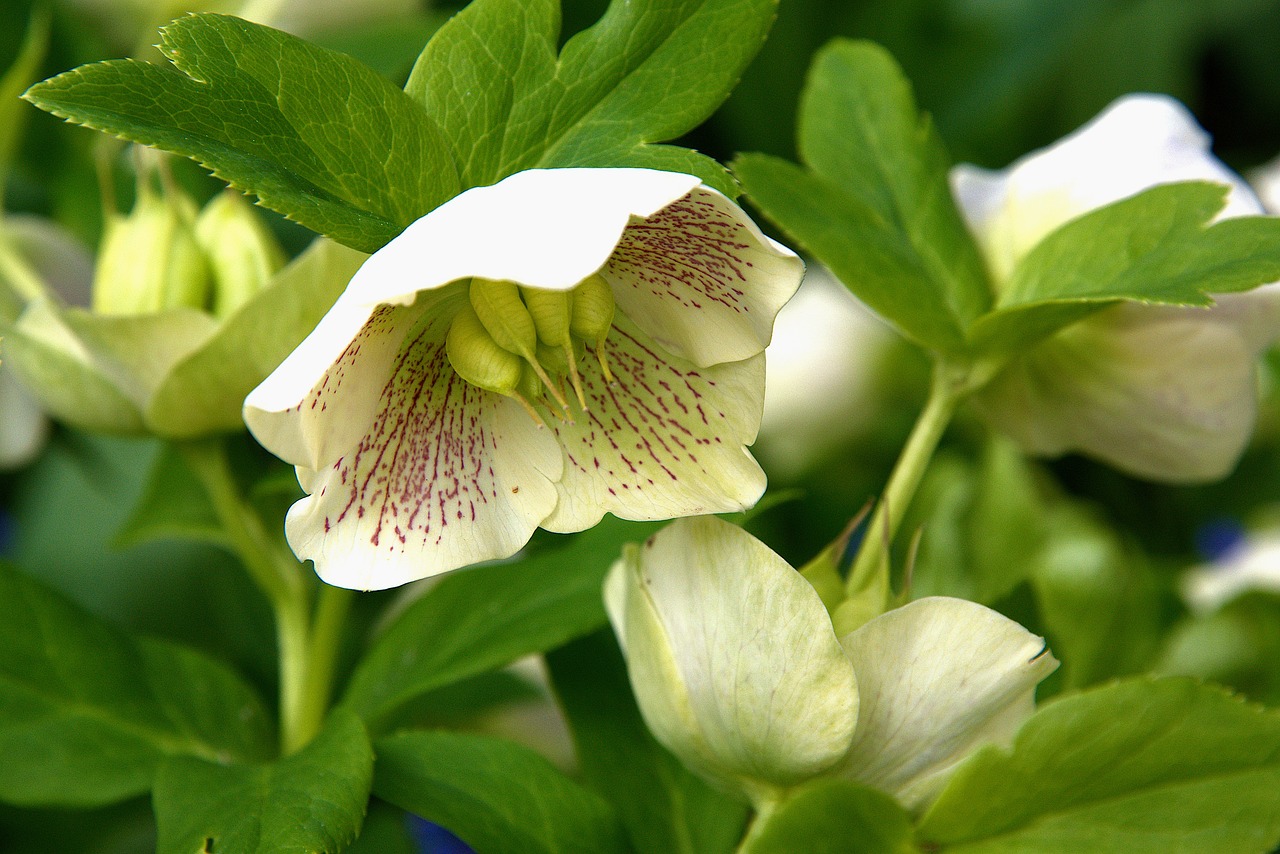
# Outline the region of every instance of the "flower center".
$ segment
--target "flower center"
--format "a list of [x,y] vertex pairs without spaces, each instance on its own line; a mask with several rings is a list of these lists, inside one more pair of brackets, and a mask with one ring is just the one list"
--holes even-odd
[[477,387],[517,399],[538,423],[546,426],[535,407],[540,404],[553,413],[548,397],[559,407],[561,420],[568,420],[570,411],[565,386],[566,377],[583,412],[587,410],[578,364],[590,346],[599,361],[606,383],[613,380],[604,358],[603,345],[612,325],[615,307],[609,284],[595,273],[569,291],[559,291],[520,286],[512,282],[473,279],[468,286],[469,297],[452,322],[446,338],[446,353],[453,368],[464,380]]

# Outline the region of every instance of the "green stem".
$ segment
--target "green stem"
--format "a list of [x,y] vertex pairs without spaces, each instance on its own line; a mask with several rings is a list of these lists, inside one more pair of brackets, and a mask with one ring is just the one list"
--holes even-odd
[[321,584],[318,596],[307,657],[310,666],[303,679],[294,735],[299,747],[308,743],[321,728],[330,702],[334,679],[336,661],[341,642],[343,629],[354,595],[350,590]]
[[935,367],[928,399],[894,467],[882,497],[867,524],[862,542],[846,582],[846,592],[851,596],[878,583],[887,591],[887,551],[943,434],[960,402],[975,387],[962,375],[956,375],[939,362]]
[[763,833],[771,817],[785,797],[780,793],[774,793],[772,797],[758,798],[753,798],[753,805],[754,813],[748,826],[747,831],[735,850],[735,854],[749,854]]
[[326,710],[333,679],[333,666],[348,605],[347,592],[325,587],[320,596],[313,635],[311,608],[311,589],[302,566],[279,539],[268,532],[257,512],[244,501],[232,474],[223,437],[181,443],[177,446],[189,466],[206,488],[230,545],[267,598],[274,612],[280,663],[279,705],[281,750],[287,755],[301,748],[318,732]]

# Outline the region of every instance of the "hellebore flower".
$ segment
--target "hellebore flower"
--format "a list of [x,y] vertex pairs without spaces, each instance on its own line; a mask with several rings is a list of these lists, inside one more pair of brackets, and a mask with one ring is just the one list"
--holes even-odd
[[[1211,309],[1126,303],[1102,311],[1060,331],[1015,360],[975,399],[988,419],[1032,453],[1051,456],[1078,450],[1137,476],[1179,483],[1220,478],[1234,465],[1250,436],[1257,406],[1256,361],[1280,330],[1280,294],[1268,286],[1248,293],[1219,295]],[[1211,155],[1208,137],[1182,105],[1163,95],[1136,95],[1120,98],[1089,124],[1050,147],[1023,158],[1001,173],[958,165],[951,176],[958,203],[983,251],[998,288],[1017,264],[1043,237],[1075,217],[1159,184],[1192,180],[1209,180],[1232,188],[1222,217],[1263,213],[1250,188]]]
[[765,237],[736,205],[689,175],[641,169],[553,169],[519,172],[492,186],[470,189],[420,219],[367,261],[320,325],[246,401],[245,420],[264,446],[295,465],[307,497],[292,507],[285,527],[290,544],[328,583],[359,589],[382,589],[519,550],[537,527],[564,533],[589,528],[607,511],[634,520],[741,509],[759,499],[765,477],[745,448],[757,435],[763,394],[763,354],[776,312],[797,289],[803,267],[796,255]]
[[839,639],[814,588],[786,562],[746,532],[714,517],[677,520],[639,546],[630,546],[605,579],[605,604],[626,658],[631,683],[645,721],[657,739],[697,773],[746,795],[759,807],[784,799],[788,789],[819,775],[845,777],[892,793],[911,809],[920,809],[941,789],[953,767],[984,743],[1007,743],[1033,710],[1034,687],[1057,666],[1042,640],[1001,615],[976,603],[943,597],[926,598],[884,613]]

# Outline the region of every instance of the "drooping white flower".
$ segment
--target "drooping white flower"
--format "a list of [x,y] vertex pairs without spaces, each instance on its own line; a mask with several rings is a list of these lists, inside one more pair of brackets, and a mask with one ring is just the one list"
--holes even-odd
[[939,790],[956,764],[985,743],[1006,743],[1032,711],[1035,686],[1057,666],[1042,640],[989,608],[964,600],[939,597],[923,599],[884,613],[839,640],[815,589],[780,557],[740,528],[711,517],[675,521],[639,547],[631,547],[611,570],[604,587],[607,610],[626,657],[631,682],[646,723],[657,738],[692,769],[763,804],[785,798],[786,790],[818,775],[843,776],[892,793],[911,809],[920,809]]
[[[1126,304],[1105,310],[1059,332],[1017,359],[975,399],[989,419],[1033,454],[1052,455],[1078,450],[1138,476],[1177,482],[1215,479],[1233,467],[1251,433],[1257,404],[1256,360],[1280,331],[1280,293],[1268,286],[1248,293],[1219,295],[1212,309]],[[1016,264],[1043,238],[1072,218],[1159,184],[1192,180],[1210,180],[1232,188],[1222,217],[1263,213],[1257,199],[1245,183],[1211,155],[1209,138],[1182,105],[1164,95],[1134,95],[1119,99],[1089,124],[1050,147],[1023,158],[999,173],[962,165],[953,170],[952,181],[959,205],[984,253],[997,287],[1007,279]]]
[[330,583],[360,589],[385,588],[519,550],[537,527],[566,533],[591,527],[607,512],[629,519],[656,519],[745,508],[763,492],[764,475],[744,448],[756,438],[763,396],[763,355],[777,311],[797,289],[803,268],[795,254],[766,238],[736,205],[691,176],[649,169],[534,169],[461,194],[413,224],[365,263],[321,324],[246,401],[245,420],[264,446],[295,465],[307,497],[291,508],[286,524],[290,545]]

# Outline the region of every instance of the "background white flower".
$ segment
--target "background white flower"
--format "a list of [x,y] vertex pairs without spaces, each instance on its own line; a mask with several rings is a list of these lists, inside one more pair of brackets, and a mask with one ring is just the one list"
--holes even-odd
[[[1079,450],[1137,476],[1177,482],[1222,477],[1234,464],[1251,434],[1257,405],[1256,361],[1280,331],[1280,295],[1272,285],[1246,293],[1221,295],[1212,309],[1124,304],[1102,311],[1055,334],[1012,364],[975,398],[985,416],[1032,453],[1050,455]],[[1122,97],[1082,129],[996,173],[961,164],[951,176],[960,207],[984,252],[998,289],[1021,258],[1047,234],[1077,216],[1161,183],[1206,179],[1232,188],[1222,217],[1263,213],[1258,200],[1244,182],[1213,157],[1208,136],[1180,103],[1159,94]]]

